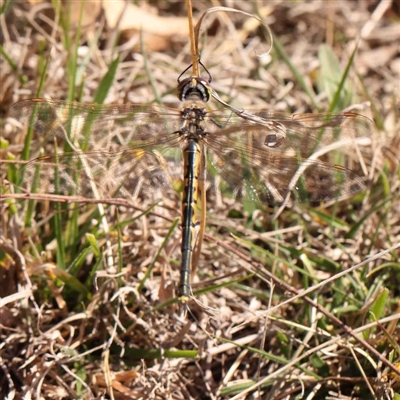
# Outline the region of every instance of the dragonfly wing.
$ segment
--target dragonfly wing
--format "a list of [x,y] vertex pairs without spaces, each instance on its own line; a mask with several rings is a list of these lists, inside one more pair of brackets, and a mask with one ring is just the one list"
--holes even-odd
[[22,126],[32,130],[34,138],[41,146],[45,143],[51,143],[55,140],[60,140],[58,144],[68,143],[73,147],[77,147],[83,151],[88,149],[95,150],[102,150],[131,144],[135,146],[142,145],[152,145],[168,139],[169,135],[180,129],[181,123],[180,111],[156,105],[110,105],[88,104],[46,99],[31,99],[18,102],[11,107],[10,116],[20,122]]
[[[257,115],[266,120],[263,125],[246,121],[241,123],[239,117],[232,118],[222,130],[213,125],[211,133],[204,138],[206,146],[210,149],[209,168],[211,175],[218,174],[222,177],[226,192],[251,201],[267,204],[280,204],[288,200],[304,202],[317,202],[346,197],[364,188],[363,179],[349,167],[357,163],[354,146],[371,134],[373,128],[372,121],[362,117],[358,118],[353,115],[306,115],[294,117],[271,113],[262,113]],[[352,146],[350,154],[345,154],[343,150],[347,146]]]
[[[100,151],[77,154],[78,153],[63,153],[57,156],[43,156],[29,162],[21,168],[20,173],[24,188],[30,192],[41,193],[50,193],[64,195],[77,195],[92,198],[128,197],[148,196],[157,189],[163,191],[171,189],[175,179],[181,179],[182,174],[179,168],[179,149],[173,157],[169,154],[166,158],[164,146],[159,145],[146,149],[130,148],[117,152]],[[175,146],[180,144],[174,142]]]
[[[287,153],[295,149],[303,158],[307,158],[320,149],[325,148],[333,143],[342,149],[355,144],[362,139],[369,138],[375,129],[373,121],[364,116],[353,113],[333,114],[295,114],[291,115],[273,111],[259,111],[255,112],[245,111],[242,117],[236,115],[215,113],[215,118],[211,113],[210,120],[218,122],[219,130],[214,123],[209,125],[214,137],[217,141],[219,136],[227,135],[232,137],[235,141],[247,143],[245,131],[243,136],[239,130],[252,128],[252,135],[256,136],[261,145],[260,149],[266,149],[268,143],[273,143],[273,135],[280,136],[283,132],[284,140],[274,149],[271,145],[270,150],[280,153]],[[255,118],[253,121],[246,118]]]
[[[181,121],[179,112],[156,106],[122,105],[124,106],[82,104],[42,99],[36,101],[26,100],[15,104],[11,112],[12,116],[33,132],[34,140],[33,153],[38,157],[40,147],[44,145],[46,156],[40,156],[26,164],[21,170],[20,175],[27,189],[38,192],[101,198],[117,196],[122,197],[147,194],[157,188],[164,190],[169,188],[175,179],[181,179],[181,170],[180,137],[175,132],[180,129]],[[61,153],[56,155],[55,149]]]

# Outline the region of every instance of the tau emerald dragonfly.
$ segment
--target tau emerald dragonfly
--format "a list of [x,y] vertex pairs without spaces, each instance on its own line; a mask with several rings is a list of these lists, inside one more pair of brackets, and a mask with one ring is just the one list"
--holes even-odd
[[[198,237],[197,228],[199,224],[196,211],[199,193],[217,185],[223,194],[239,199],[269,205],[295,202],[319,202],[346,197],[364,188],[363,179],[347,167],[357,163],[357,152],[346,153],[351,162],[344,161],[341,149],[346,146],[356,149],[358,141],[369,136],[373,128],[373,121],[352,112],[335,115],[319,114],[286,115],[270,111],[246,112],[234,108],[223,102],[211,86],[211,75],[206,77],[192,76],[178,79],[178,90],[181,107],[175,109],[157,105],[108,105],[84,104],[46,99],[21,100],[12,107],[11,116],[32,132],[38,146],[46,149],[46,156],[37,155],[21,169],[21,181],[27,191],[65,195],[76,195],[100,199],[113,197],[162,199],[166,192],[180,185],[182,189],[182,243],[181,280],[176,294],[184,303],[191,295],[191,272],[194,248]],[[221,110],[209,109],[208,104],[212,98],[224,106]]]

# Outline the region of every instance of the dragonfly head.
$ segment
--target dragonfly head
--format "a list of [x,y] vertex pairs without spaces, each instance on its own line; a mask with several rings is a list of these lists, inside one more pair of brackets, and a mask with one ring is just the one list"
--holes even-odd
[[207,80],[203,78],[199,77],[189,77],[179,82],[178,89],[178,97],[182,102],[187,101],[197,101],[208,102],[210,98],[211,94],[211,89]]

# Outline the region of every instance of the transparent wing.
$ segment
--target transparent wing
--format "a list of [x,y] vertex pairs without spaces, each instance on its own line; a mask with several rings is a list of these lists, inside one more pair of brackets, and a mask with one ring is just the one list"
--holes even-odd
[[255,114],[265,120],[264,126],[236,116],[223,122],[219,120],[220,127],[225,126],[222,130],[214,124],[212,131],[203,141],[210,150],[208,171],[213,176],[220,175],[222,179],[221,186],[223,192],[251,201],[267,204],[279,204],[284,201],[317,202],[346,197],[364,188],[364,181],[354,170],[360,165],[357,150],[373,132],[374,126],[372,121],[365,117],[351,113],[337,115],[319,114],[287,115],[271,112],[263,112]]
[[[153,105],[146,106],[128,105],[93,105],[43,99],[36,99],[17,102],[11,110],[11,116],[32,131],[32,154],[37,157],[28,163],[21,169],[20,175],[22,183],[28,191],[100,198],[117,196],[126,197],[151,192],[157,189],[164,190],[170,188],[175,179],[182,179],[181,140],[178,134],[174,133],[180,129],[182,123],[179,111],[175,111]],[[40,149],[44,149],[46,156],[38,157]]]
[[[21,171],[21,179],[31,191],[90,197],[137,196],[160,190],[160,195],[183,177],[181,148],[185,145],[185,135],[181,134],[182,120],[181,111],[155,105],[93,105],[41,99],[18,102],[12,107],[11,115],[32,132],[33,154],[37,158],[27,164]],[[204,133],[199,140],[211,150],[207,160],[210,181],[219,174],[222,179],[221,185],[225,194],[267,204],[280,204],[287,198],[296,201],[309,201],[316,202],[345,197],[364,188],[364,182],[353,169],[360,161],[355,157],[360,140],[368,138],[373,130],[373,123],[367,118],[351,113],[337,115],[319,114],[289,115],[266,111],[255,113],[243,112],[241,116],[234,115],[229,111],[208,112],[204,124]],[[40,157],[38,150],[43,147],[46,156]]]

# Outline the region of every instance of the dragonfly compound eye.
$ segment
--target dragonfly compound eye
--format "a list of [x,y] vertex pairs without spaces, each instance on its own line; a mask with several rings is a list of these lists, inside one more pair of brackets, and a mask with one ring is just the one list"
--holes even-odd
[[184,80],[180,83],[178,88],[179,94],[179,99],[182,101],[189,101],[187,100],[197,101],[208,102],[210,98],[210,94],[208,89],[206,85],[208,83],[204,79],[197,77],[192,77]]

